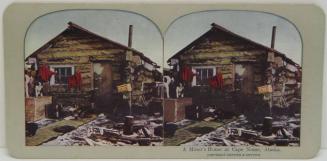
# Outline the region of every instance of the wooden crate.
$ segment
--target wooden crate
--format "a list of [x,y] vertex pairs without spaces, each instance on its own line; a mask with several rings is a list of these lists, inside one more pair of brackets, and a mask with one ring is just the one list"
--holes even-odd
[[45,118],[45,106],[52,103],[52,97],[50,96],[41,96],[43,97],[39,97],[33,98],[35,97],[25,98],[25,120],[28,122],[32,122]]
[[164,121],[167,122],[176,122],[185,119],[185,107],[191,105],[192,105],[192,98],[180,98],[176,99],[164,99]]

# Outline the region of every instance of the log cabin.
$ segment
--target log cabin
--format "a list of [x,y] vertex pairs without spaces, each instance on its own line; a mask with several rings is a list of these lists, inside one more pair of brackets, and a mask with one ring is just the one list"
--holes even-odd
[[[144,95],[152,89],[143,89],[143,83],[152,83],[161,79],[161,73],[157,70],[159,66],[143,54],[143,53],[132,48],[132,36],[133,26],[129,25],[129,30],[128,47],[122,44],[101,36],[86,29],[70,21],[67,28],[26,58],[25,62],[33,67],[39,77],[42,68],[42,72],[50,72],[54,75],[48,80],[37,80],[42,82],[44,93],[53,97],[53,104],[61,103],[65,106],[72,106],[76,105],[83,106],[91,106],[93,102],[97,108],[108,108],[114,104],[117,99],[121,99],[130,100],[130,104],[142,104]],[[126,93],[119,93],[117,86],[126,84],[130,85],[131,91]],[[80,77],[73,81],[74,76]]]
[[[237,34],[212,22],[211,29],[169,58],[167,62],[174,74],[175,79],[184,84],[186,89],[192,89],[189,96],[194,97],[202,92],[202,95],[210,90],[210,79],[218,73],[222,74],[223,90],[226,93],[240,92],[243,96],[256,95],[260,95],[268,102],[270,106],[287,107],[298,98],[300,98],[301,72],[301,66],[289,58],[284,54],[274,49],[274,45],[276,29],[274,25],[273,30],[271,47],[268,47]],[[189,79],[184,78],[188,75],[191,75]]]

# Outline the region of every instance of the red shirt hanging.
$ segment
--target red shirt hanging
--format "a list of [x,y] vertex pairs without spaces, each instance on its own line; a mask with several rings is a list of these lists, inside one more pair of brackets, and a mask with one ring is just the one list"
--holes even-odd
[[186,66],[185,66],[182,68],[181,75],[182,80],[188,82],[192,80],[193,76],[192,69],[190,67]]
[[223,75],[220,73],[217,74],[210,79],[209,80],[209,84],[211,88],[218,89],[223,89],[224,82]]
[[68,78],[68,89],[75,88],[77,87],[79,89],[81,88],[82,80],[81,72],[79,71],[76,72],[76,73]]
[[49,81],[49,80],[54,73],[55,75],[55,72],[52,72],[49,68],[49,67],[45,65],[41,65],[38,72],[39,72],[38,74],[40,79],[45,82]]

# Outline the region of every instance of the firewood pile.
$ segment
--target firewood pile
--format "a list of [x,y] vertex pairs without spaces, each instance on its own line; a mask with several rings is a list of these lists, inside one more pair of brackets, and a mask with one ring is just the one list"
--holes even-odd
[[163,141],[163,135],[162,118],[155,116],[149,116],[145,119],[145,117],[141,117],[127,116],[124,117],[124,122],[116,122],[109,120],[105,115],[99,115],[95,120],[81,126],[74,130],[56,138],[43,144],[44,145],[64,145],[93,146],[101,146],[105,145],[120,146],[128,145],[133,146],[154,146],[161,145]]
[[190,142],[184,144],[184,145],[201,146],[208,146],[212,145],[221,146],[277,146],[300,146],[300,119],[299,115],[295,116],[279,116],[273,119],[270,117],[265,117],[263,123],[264,124],[253,124],[246,119],[242,114],[238,120],[234,121],[207,134],[201,136]]

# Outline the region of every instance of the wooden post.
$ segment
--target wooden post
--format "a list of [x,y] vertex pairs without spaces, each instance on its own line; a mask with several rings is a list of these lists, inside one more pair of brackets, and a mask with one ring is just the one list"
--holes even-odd
[[273,76],[274,78],[273,71],[273,63],[271,63],[271,76],[272,74],[271,79],[271,86],[272,90],[271,95],[271,99],[269,104],[270,108],[270,116],[272,116],[272,110],[273,104],[273,100],[274,94],[273,96],[274,90],[274,81],[273,83],[274,79]]
[[129,102],[128,100],[129,106],[129,115],[132,115],[132,91],[133,87],[132,82],[131,76],[132,77],[131,67],[132,67],[131,63],[133,55],[133,52],[131,50],[127,50],[126,52],[126,56],[127,66],[125,69],[126,73],[127,71],[126,83],[129,83],[131,87],[131,89],[132,90],[128,91]]
[[272,111],[270,110],[272,110],[273,102],[274,84],[274,71],[273,73],[274,67],[273,68],[274,58],[274,52],[268,52],[268,57],[267,61],[269,64],[269,69],[271,70],[270,72],[271,76],[269,82],[270,80],[271,89],[272,87],[272,92],[270,94],[269,105],[270,111],[270,115],[272,115]]
[[129,81],[131,82],[129,82],[131,86],[131,89],[129,93],[129,115],[132,115],[132,91],[133,89],[131,75],[132,77],[132,72],[129,77]]
[[[271,67],[271,73],[272,75],[271,80],[271,84],[273,91],[272,89],[270,104],[269,102],[270,109],[270,115],[272,115],[272,111],[271,110],[272,110],[273,102],[274,85],[273,78],[273,70],[274,66],[273,68],[274,59],[273,59],[270,65]],[[271,48],[274,49],[275,43],[276,30],[276,26],[273,26],[272,31],[271,44]],[[273,54],[274,56],[274,53]]]
[[94,90],[94,62],[92,62],[91,65],[91,90]]
[[[128,75],[128,83],[130,83],[131,87],[132,90],[132,84],[131,75],[132,77],[131,67],[131,62],[133,57],[133,53],[130,51],[127,52],[128,56],[126,57],[128,57],[127,62],[128,60],[128,68],[129,66]],[[128,47],[131,47],[132,45],[132,37],[133,27],[131,24],[129,27]],[[132,115],[132,91],[131,89],[128,94],[129,96],[129,102],[128,100],[129,106],[129,115]]]
[[129,94],[129,115],[132,115],[132,91],[130,91]]
[[233,62],[231,66],[232,68],[232,81],[233,79],[232,86],[232,91],[235,91],[235,65]]

